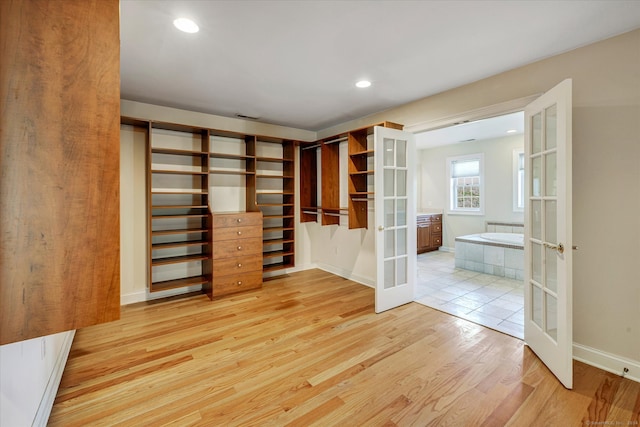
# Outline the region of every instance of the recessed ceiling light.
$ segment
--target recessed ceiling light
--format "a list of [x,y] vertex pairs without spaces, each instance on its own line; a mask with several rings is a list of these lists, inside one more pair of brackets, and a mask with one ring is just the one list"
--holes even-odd
[[199,31],[199,28],[197,24],[193,21],[187,18],[178,18],[173,21],[174,26],[180,30],[187,33],[195,33]]
[[371,86],[371,82],[366,80],[361,80],[356,83],[356,87],[361,88],[366,88],[370,86]]
[[507,133],[515,133],[518,131],[515,129],[511,129],[507,130]]

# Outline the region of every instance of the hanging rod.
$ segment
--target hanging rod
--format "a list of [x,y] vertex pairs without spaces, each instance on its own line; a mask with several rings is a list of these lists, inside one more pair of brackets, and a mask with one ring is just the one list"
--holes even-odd
[[345,136],[346,137],[342,137],[327,141],[323,141],[322,143],[326,145],[339,142],[347,141],[348,138]]
[[316,145],[306,146],[302,147],[301,150],[306,150],[320,147],[322,145],[320,144],[314,144]]

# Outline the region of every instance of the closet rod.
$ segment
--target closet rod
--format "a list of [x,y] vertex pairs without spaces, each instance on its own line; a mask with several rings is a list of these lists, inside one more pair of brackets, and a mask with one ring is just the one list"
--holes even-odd
[[300,149],[302,150],[306,150],[320,147],[322,145],[320,144],[314,144],[316,145],[309,146],[305,146]]
[[347,141],[348,138],[346,137],[347,136],[343,137],[328,141],[323,141],[323,144],[328,145],[334,143],[340,142]]

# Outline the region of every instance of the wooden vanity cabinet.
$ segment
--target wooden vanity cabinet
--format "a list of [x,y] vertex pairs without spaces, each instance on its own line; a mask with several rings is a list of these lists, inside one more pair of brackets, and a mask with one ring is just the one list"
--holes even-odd
[[421,214],[417,216],[417,253],[422,253],[437,250],[442,244],[442,214]]

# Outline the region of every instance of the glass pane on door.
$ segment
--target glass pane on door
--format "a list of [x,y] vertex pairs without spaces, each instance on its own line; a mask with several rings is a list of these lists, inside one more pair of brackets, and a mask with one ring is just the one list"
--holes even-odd
[[554,200],[546,200],[545,203],[545,241],[556,244],[558,242],[557,233],[557,202]]
[[397,284],[399,285],[403,285],[407,283],[407,267],[408,259],[406,256],[398,259],[396,264],[397,266]]
[[545,247],[545,288],[557,293],[557,253],[556,249]]
[[542,149],[542,120],[541,113],[536,113],[532,118],[532,123],[531,130],[532,128],[531,137],[531,143],[532,151],[531,149],[532,154],[539,153]]
[[396,240],[397,246],[396,255],[406,255],[407,253],[407,229],[405,228],[400,228],[396,230]]
[[395,287],[395,281],[396,273],[395,264],[395,259],[392,259],[384,261],[384,288],[387,289]]
[[548,150],[556,148],[557,144],[557,107],[554,103],[554,105],[546,109],[545,110],[545,149]]
[[397,219],[397,226],[403,226],[407,225],[407,200],[405,199],[397,199],[396,201],[397,209],[396,213]]
[[389,230],[385,230],[384,258],[389,258],[395,256],[395,231],[396,230],[393,229]]
[[540,240],[542,238],[541,227],[542,216],[541,207],[541,200],[536,200],[531,202],[531,228],[532,238]]
[[390,197],[394,196],[395,186],[395,171],[392,169],[384,169],[384,197]]
[[392,139],[385,139],[384,142],[384,166],[394,166],[395,153],[394,140]]
[[542,312],[543,314],[542,306],[543,302],[542,301],[542,290],[538,287],[533,284],[530,284],[532,292],[531,291],[532,305],[532,320],[542,329]]
[[406,167],[407,165],[407,157],[406,153],[407,147],[407,142],[403,140],[397,140],[396,143],[396,167]]
[[556,162],[556,154],[557,153],[553,152],[545,155],[545,195],[549,196],[553,196],[557,195]]
[[394,199],[389,199],[384,201],[384,228],[393,227],[395,224],[395,216]]
[[407,174],[406,170],[397,170],[396,179],[397,177],[397,190],[396,195],[400,197],[407,196],[406,189],[407,184],[406,175]]
[[542,181],[541,183],[542,171],[542,162],[541,157],[535,157],[532,161],[532,187],[530,190],[531,195],[534,197],[541,197],[541,189]]
[[555,341],[557,341],[557,300],[552,294],[545,293],[545,332]]

